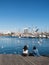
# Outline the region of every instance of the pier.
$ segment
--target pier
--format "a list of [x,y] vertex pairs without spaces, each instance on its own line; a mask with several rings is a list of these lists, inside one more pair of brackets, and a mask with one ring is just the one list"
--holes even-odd
[[20,55],[12,54],[0,54],[0,65],[49,65],[49,57],[42,56],[40,57],[28,56],[25,57]]

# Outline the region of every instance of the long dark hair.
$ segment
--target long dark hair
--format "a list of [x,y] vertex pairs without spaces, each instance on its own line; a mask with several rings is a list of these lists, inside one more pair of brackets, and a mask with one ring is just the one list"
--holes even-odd
[[28,48],[26,44],[23,49],[24,49],[25,52]]

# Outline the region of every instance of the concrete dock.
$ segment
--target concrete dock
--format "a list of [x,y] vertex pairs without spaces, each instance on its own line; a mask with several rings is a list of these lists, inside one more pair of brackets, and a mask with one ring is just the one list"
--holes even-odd
[[39,57],[29,56],[25,57],[20,55],[12,54],[0,54],[0,65],[49,65],[49,57],[45,57],[43,56]]

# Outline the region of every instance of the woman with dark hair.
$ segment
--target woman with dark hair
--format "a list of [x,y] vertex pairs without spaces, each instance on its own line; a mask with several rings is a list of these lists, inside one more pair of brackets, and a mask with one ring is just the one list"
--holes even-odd
[[27,56],[28,54],[28,48],[26,44],[23,49],[23,56]]

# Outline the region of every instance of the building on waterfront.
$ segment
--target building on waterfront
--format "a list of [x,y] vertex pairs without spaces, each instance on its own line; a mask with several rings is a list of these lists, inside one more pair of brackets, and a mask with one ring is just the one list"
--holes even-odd
[[30,33],[29,32],[28,28],[24,28],[24,33],[26,34]]

